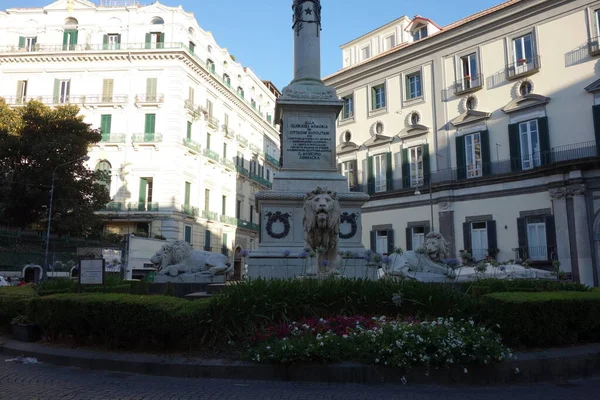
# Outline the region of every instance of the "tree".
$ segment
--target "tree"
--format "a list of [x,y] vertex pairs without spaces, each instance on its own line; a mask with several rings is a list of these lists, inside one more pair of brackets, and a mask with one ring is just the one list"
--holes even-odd
[[59,234],[69,233],[76,235],[87,233],[101,220],[93,213],[105,205],[109,200],[109,193],[102,181],[107,179],[103,172],[95,172],[86,168],[81,159],[87,154],[90,146],[102,139],[100,133],[84,122],[82,116],[78,116],[79,108],[71,105],[50,108],[37,101],[31,101],[22,108],[12,109],[0,98],[0,219],[3,223],[22,228],[38,225],[43,228],[47,222],[50,193],[53,172],[56,168],[52,221],[52,229]]

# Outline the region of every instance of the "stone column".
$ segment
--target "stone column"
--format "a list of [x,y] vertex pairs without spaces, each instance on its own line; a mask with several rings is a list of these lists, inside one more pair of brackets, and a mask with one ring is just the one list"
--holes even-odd
[[294,15],[293,17],[294,41],[294,78],[292,84],[302,81],[312,81],[321,82],[320,53],[321,10],[320,0],[295,0],[292,7]]
[[567,190],[573,196],[574,204],[575,235],[577,246],[577,254],[579,270],[580,283],[590,286],[594,286],[594,277],[592,257],[588,221],[587,208],[584,194],[586,189],[585,184],[569,186]]
[[570,242],[568,221],[567,212],[567,190],[564,186],[560,188],[550,189],[549,194],[552,200],[555,223],[558,259],[560,263],[560,272],[572,273],[572,265],[570,249]]

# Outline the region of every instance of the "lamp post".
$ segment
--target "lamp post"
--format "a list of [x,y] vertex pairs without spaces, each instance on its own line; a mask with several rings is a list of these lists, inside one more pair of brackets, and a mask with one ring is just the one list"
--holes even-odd
[[90,157],[86,155],[75,160],[60,164],[55,167],[52,174],[50,197],[48,216],[47,230],[45,248],[45,256],[44,265],[42,269],[42,275],[41,280],[47,280],[48,262],[49,244],[50,238],[50,234],[52,214],[53,202],[53,197],[55,185],[55,175],[58,168],[62,166],[74,163],[80,161],[88,161]]

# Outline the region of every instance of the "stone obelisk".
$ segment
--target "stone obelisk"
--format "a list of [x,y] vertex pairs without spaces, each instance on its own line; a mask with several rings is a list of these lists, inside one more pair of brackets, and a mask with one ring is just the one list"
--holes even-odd
[[[365,250],[362,244],[361,207],[368,199],[368,194],[349,192],[347,178],[337,171],[336,154],[336,119],[344,104],[337,96],[335,89],[325,86],[320,77],[321,0],[294,0],[292,5],[293,15],[294,59],[294,78],[284,89],[276,104],[275,117],[281,128],[281,170],[274,176],[273,190],[260,192],[255,195],[258,210],[261,214],[261,241],[258,249],[252,252],[248,264],[248,277],[292,277],[301,274],[307,261],[296,256],[304,250],[303,208],[305,196],[317,187],[336,192],[342,210],[339,239],[339,251],[363,254]],[[358,269],[355,260],[354,271],[349,275],[364,276],[364,270]],[[289,252],[290,256],[283,256]]]

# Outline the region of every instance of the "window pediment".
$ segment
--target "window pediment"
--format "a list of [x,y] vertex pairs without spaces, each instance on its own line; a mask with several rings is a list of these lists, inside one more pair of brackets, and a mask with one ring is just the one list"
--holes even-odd
[[358,150],[360,146],[352,142],[344,142],[337,146],[336,151],[338,154],[342,154],[351,152],[356,151]]
[[392,142],[393,138],[391,137],[379,134],[374,134],[370,139],[363,143],[363,146],[367,147],[367,148],[385,144],[388,144]]
[[585,90],[590,93],[594,93],[600,91],[600,78],[589,85],[585,87]]
[[473,123],[479,122],[488,119],[491,115],[491,113],[481,111],[471,110],[467,110],[467,111],[450,121],[450,122],[454,127],[458,127]]
[[429,132],[429,127],[419,124],[415,124],[408,126],[398,133],[400,134],[396,135],[400,138],[407,138],[419,136],[428,134]]
[[508,114],[514,112],[520,111],[534,107],[547,105],[546,104],[550,101],[550,97],[546,97],[541,95],[535,94],[526,94],[515,99],[508,103],[502,110]]

